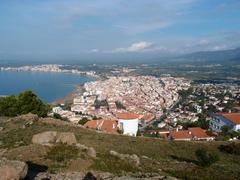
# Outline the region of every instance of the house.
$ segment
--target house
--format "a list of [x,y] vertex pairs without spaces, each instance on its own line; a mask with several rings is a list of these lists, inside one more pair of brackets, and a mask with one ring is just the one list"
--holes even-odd
[[188,141],[192,140],[192,136],[188,130],[184,130],[178,131],[179,130],[170,132],[170,137],[172,140],[183,141]]
[[121,131],[122,129],[123,134],[132,136],[136,136],[137,135],[138,127],[139,117],[141,117],[137,114],[130,112],[120,112],[122,113],[117,113],[116,115],[118,122],[118,127]]
[[53,107],[52,109],[53,113],[57,113],[58,114],[62,111],[64,110],[60,107],[58,105],[57,107]]
[[91,120],[87,122],[84,125],[84,127],[93,129],[102,131],[110,133],[117,133],[117,121],[115,120]]
[[220,132],[223,126],[228,126],[230,130],[236,131],[240,131],[240,113],[218,113],[214,115],[213,115],[210,121],[210,127],[213,131]]
[[194,127],[192,128],[188,128],[188,130],[184,130],[178,131],[178,130],[170,132],[170,137],[172,140],[183,141],[197,140],[198,141],[205,140],[207,141],[214,140],[214,137],[209,136],[206,132],[207,131],[199,127]]
[[193,138],[193,140],[199,140],[197,141],[205,140],[207,141],[214,140],[214,137],[209,136],[206,132],[207,131],[199,127],[194,127],[192,128],[188,128],[188,131],[192,133],[191,134]]

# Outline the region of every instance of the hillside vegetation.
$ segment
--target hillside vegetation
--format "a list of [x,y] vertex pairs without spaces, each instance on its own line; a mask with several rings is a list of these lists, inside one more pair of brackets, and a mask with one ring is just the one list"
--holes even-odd
[[19,95],[15,96],[14,95],[5,97],[0,97],[0,116],[9,116],[11,117],[24,114],[31,113],[36,114],[40,117],[46,117],[49,110],[49,106],[45,104],[31,91],[23,91],[25,92],[21,92]]
[[[53,173],[61,172],[78,171],[88,172],[89,171],[99,171],[108,172],[119,175],[127,174],[152,173],[158,173],[162,175],[167,175],[185,179],[237,179],[240,174],[240,156],[226,153],[219,150],[219,146],[227,143],[219,142],[184,142],[166,141],[152,138],[138,137],[137,138],[119,135],[106,134],[78,127],[59,120],[48,118],[34,118],[31,116],[23,116],[10,119],[6,118],[1,118],[0,125],[3,129],[0,133],[0,150],[4,156],[10,159],[25,161],[36,166],[44,167],[43,170]],[[84,151],[81,151],[73,146],[61,145],[50,147],[32,144],[31,141],[33,135],[45,131],[73,132],[77,139],[78,143],[94,148],[97,153],[97,158],[89,158]],[[217,154],[220,160],[208,167],[203,167],[199,165],[195,152],[199,149],[205,149],[207,152]],[[140,157],[140,166],[135,166],[128,162],[114,157],[108,153],[112,150],[124,154],[135,154]]]

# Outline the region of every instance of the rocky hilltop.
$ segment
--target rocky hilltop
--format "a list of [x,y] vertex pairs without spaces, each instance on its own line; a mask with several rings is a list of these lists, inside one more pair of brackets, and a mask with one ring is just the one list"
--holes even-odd
[[[50,118],[40,118],[31,114],[10,118],[0,118],[0,168],[1,180],[24,179],[50,179],[57,180],[62,179],[66,180],[83,179],[112,179],[116,180],[133,179],[160,179],[195,178],[197,172],[199,179],[210,178],[213,176],[217,178],[228,177],[234,179],[240,174],[239,156],[235,155],[229,155],[218,150],[219,145],[223,142],[173,142],[161,140],[155,138],[137,137],[137,138],[120,135],[113,135],[86,129],[79,125],[75,125],[62,121]],[[220,153],[221,157],[220,161],[208,168],[203,168],[199,166],[195,156],[195,150],[199,148],[204,148],[212,152]]]

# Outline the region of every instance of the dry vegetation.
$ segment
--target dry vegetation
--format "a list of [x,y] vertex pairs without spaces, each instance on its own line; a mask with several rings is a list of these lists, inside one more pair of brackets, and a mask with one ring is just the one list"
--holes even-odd
[[[20,119],[14,119],[7,122],[6,119],[1,119],[0,126],[4,128],[0,133],[0,151],[7,150],[4,154],[7,158],[26,161],[46,167],[48,171],[52,172],[65,171],[86,171],[93,170],[110,172],[116,174],[123,174],[129,172],[135,173],[140,172],[144,173],[149,172],[157,172],[162,174],[169,175],[185,179],[224,179],[237,179],[240,175],[240,156],[229,154],[219,151],[218,147],[224,142],[183,142],[165,141],[157,139],[142,137],[137,138],[118,135],[113,135],[101,133],[97,133],[94,131],[67,125],[63,125],[66,123],[53,123],[54,121],[58,122],[58,120],[50,120],[46,121],[42,120],[35,121],[30,125],[26,125],[28,120]],[[83,152],[72,147],[68,147],[64,145],[56,147],[46,147],[31,144],[31,139],[34,134],[50,130],[65,132],[69,131],[74,132],[79,143],[83,144],[90,147],[94,147],[97,152],[97,159],[91,159]],[[210,167],[205,168],[197,166],[195,152],[198,148],[204,148],[211,152],[217,153],[221,159]],[[141,165],[138,167],[133,166],[126,161],[123,161],[109,155],[109,150],[114,150],[120,153],[127,154],[137,154],[141,159]]]

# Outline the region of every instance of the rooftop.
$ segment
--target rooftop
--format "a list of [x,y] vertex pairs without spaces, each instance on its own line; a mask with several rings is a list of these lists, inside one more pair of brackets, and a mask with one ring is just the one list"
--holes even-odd
[[118,119],[129,120],[138,119],[139,117],[139,115],[135,113],[131,112],[120,112],[122,113],[117,113],[116,116]]
[[235,124],[240,124],[240,113],[222,113],[218,115],[221,115],[230,121]]

